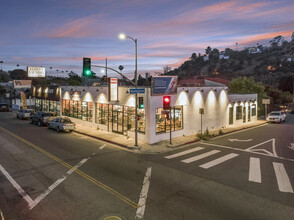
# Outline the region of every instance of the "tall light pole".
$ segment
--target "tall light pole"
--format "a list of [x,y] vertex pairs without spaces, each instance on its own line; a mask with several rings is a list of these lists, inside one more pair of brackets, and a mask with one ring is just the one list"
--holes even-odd
[[[128,38],[134,41],[135,43],[135,87],[137,90],[137,84],[138,86],[137,81],[137,39],[135,39],[122,33],[122,34],[119,35],[119,38],[123,40],[124,39]],[[137,91],[135,94],[135,147],[138,147],[138,131],[137,126],[138,120],[137,103]]]

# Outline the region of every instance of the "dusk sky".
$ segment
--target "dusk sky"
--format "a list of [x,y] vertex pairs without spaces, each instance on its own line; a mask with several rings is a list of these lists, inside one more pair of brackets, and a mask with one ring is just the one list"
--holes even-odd
[[[104,65],[104,59],[108,57],[108,66],[117,69],[120,64],[125,67],[123,74],[134,74],[134,56],[135,44],[129,39],[121,40],[117,37],[121,32],[138,39],[138,72],[142,74],[146,72],[163,72],[163,67],[167,65],[173,68],[177,67],[194,53],[204,53],[207,46],[221,50],[228,47],[234,49],[237,41],[240,49],[249,46],[256,46],[256,43],[268,45],[270,39],[278,35],[284,36],[288,41],[294,29],[294,0],[244,1],[190,0],[56,0],[2,0],[1,4],[0,23],[0,58],[3,62],[3,70],[14,70],[18,63],[23,70],[28,66],[46,66],[47,73],[51,73],[49,67],[53,67],[51,74],[66,70],[81,73],[83,57],[92,57],[92,64]],[[93,71],[102,76],[101,69],[93,68]]]

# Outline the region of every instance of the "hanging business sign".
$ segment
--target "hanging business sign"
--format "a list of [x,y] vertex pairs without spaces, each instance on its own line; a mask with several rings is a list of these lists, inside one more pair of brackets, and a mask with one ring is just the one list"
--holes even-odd
[[151,85],[152,89],[152,95],[159,95],[172,94],[176,94],[177,92],[177,76],[154,76],[153,78],[152,76],[152,81]]
[[30,80],[13,80],[13,84],[15,89],[26,88],[31,88],[32,81]]
[[43,67],[27,67],[28,78],[29,77],[45,77],[45,68]]
[[26,97],[23,91],[20,92],[21,96],[22,106],[23,109],[27,109]]
[[108,86],[109,88],[108,87],[109,95],[109,101],[118,101],[118,79],[116,78],[109,78]]

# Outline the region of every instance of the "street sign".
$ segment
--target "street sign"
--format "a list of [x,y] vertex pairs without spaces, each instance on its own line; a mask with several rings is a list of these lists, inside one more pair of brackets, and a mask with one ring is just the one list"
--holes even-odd
[[262,99],[262,104],[270,104],[270,99]]
[[161,114],[169,114],[169,111],[161,111]]
[[141,94],[145,93],[145,89],[130,89],[130,94],[132,94],[141,93]]
[[204,108],[199,108],[199,114],[204,114]]

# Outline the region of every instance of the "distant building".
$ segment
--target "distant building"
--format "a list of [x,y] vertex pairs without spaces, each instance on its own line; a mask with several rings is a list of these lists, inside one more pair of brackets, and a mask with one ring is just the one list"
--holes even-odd
[[255,47],[252,47],[248,48],[249,53],[254,54],[262,52],[261,51],[259,48]]

